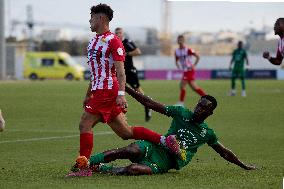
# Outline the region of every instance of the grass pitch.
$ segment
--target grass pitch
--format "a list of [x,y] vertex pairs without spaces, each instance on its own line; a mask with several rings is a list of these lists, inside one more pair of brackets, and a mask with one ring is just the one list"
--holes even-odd
[[[200,148],[190,164],[180,171],[171,170],[168,174],[148,176],[115,176],[100,174],[96,174],[91,178],[64,178],[78,153],[79,143],[78,125],[82,109],[82,103],[88,83],[84,82],[49,81],[40,81],[0,82],[0,105],[6,120],[6,130],[0,134],[0,188],[89,188],[121,188],[125,189],[140,188],[213,188],[281,188],[284,175],[284,152],[283,148],[284,140],[284,81],[266,80],[248,80],[247,85],[247,98],[242,98],[239,93],[234,97],[227,96],[230,84],[230,80],[217,80],[213,81],[198,81],[199,85],[208,93],[216,97],[219,102],[215,114],[206,121],[216,132],[219,139],[225,146],[229,148],[244,162],[255,164],[259,169],[255,171],[246,171],[232,164],[228,163],[206,145]],[[142,125],[161,133],[165,133],[170,125],[170,119],[154,112],[153,119],[148,123],[144,123],[144,111],[142,106],[128,96],[129,107],[127,115],[129,124],[134,125]],[[179,97],[178,81],[142,81],[142,86],[145,92],[153,98],[165,104],[175,104]],[[124,141],[118,137],[105,125],[99,124],[94,129],[94,152],[99,152],[104,150],[124,146],[133,141]],[[195,93],[188,89],[186,99],[186,106],[193,108],[199,98]],[[128,161],[123,160],[115,162],[116,165],[127,165]]]

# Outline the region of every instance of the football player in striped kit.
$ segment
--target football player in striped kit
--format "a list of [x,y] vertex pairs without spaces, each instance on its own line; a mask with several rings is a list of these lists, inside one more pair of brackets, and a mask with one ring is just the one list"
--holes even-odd
[[279,38],[278,46],[277,50],[276,57],[271,57],[269,52],[267,51],[266,50],[263,54],[263,58],[268,59],[269,62],[275,65],[280,65],[282,62],[284,55],[284,18],[278,18],[275,23],[274,28],[275,35],[279,35],[280,39]]
[[[179,46],[180,47],[175,50],[175,62],[178,69],[182,69],[183,71],[183,76],[180,83],[180,94],[179,101],[176,105],[184,105],[184,101],[186,93],[186,86],[188,83],[190,87],[197,93],[201,96],[207,95],[206,94],[203,89],[202,89],[196,84],[195,79],[195,67],[199,61],[200,57],[199,56],[193,49],[189,48],[185,45],[185,38],[183,35],[179,35],[177,39],[177,42]],[[192,57],[195,57],[195,61],[193,64],[192,60]]]

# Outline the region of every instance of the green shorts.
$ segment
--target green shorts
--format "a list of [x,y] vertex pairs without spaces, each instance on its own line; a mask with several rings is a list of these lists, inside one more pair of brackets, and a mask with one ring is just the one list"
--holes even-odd
[[232,77],[239,78],[245,78],[245,71],[242,67],[241,69],[233,69],[232,72]]
[[141,157],[137,158],[139,159],[132,160],[132,162],[142,164],[149,166],[154,174],[165,173],[169,171],[167,170],[174,168],[173,162],[174,162],[171,155],[168,151],[168,150],[161,146],[152,143],[147,141],[140,140],[135,142],[139,147],[142,153]]

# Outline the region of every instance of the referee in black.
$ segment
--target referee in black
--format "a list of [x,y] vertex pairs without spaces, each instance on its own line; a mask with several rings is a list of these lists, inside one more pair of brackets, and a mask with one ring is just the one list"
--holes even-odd
[[[115,33],[119,38],[122,42],[124,46],[126,54],[124,65],[125,69],[126,78],[126,82],[135,90],[143,94],[144,94],[139,82],[137,70],[133,63],[133,58],[131,57],[141,55],[141,52],[139,48],[137,47],[136,46],[134,42],[124,37],[124,32],[122,28],[119,27],[115,29]],[[147,121],[148,122],[151,118],[151,111],[149,108],[145,107],[145,121]]]

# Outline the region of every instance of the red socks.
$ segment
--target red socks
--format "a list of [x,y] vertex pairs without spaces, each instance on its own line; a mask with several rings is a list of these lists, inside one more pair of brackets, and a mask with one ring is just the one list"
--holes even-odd
[[200,96],[203,96],[207,94],[200,88],[199,88],[195,90]]
[[[156,144],[160,144],[160,140],[162,135],[155,132],[151,130],[144,127],[136,126],[133,129],[133,138],[136,140],[145,140]],[[88,158],[88,159],[90,158],[93,146],[93,133],[81,133],[80,136],[80,156],[84,156]]]
[[[180,100],[180,102],[184,102],[186,91],[185,89],[181,89],[180,94],[179,102]],[[195,92],[199,94],[201,96],[207,95],[206,94],[201,88],[197,88],[196,90],[195,88]]]
[[84,156],[88,158],[89,160],[92,151],[93,145],[93,133],[81,133],[80,136],[80,156]]
[[180,102],[184,102],[186,91],[185,89],[181,89],[180,92],[180,96],[179,100]]
[[144,127],[136,126],[133,129],[133,138],[136,140],[145,140],[156,144],[160,144],[160,139],[162,135],[155,132],[151,130]]

